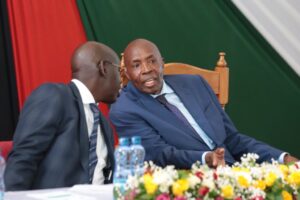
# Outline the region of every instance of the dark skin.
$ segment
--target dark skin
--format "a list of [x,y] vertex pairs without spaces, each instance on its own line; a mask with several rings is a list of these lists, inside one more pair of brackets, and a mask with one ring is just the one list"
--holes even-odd
[[162,87],[163,81],[163,67],[164,63],[160,53],[158,49],[154,44],[142,39],[138,39],[130,43],[127,47],[124,52],[125,73],[127,77],[134,85],[137,88],[141,91],[148,94],[156,94],[160,92]]
[[96,102],[102,102],[110,104],[114,102],[117,98],[119,93],[120,85],[120,81],[119,68],[116,63],[120,63],[119,59],[117,55],[112,49],[105,45],[97,42],[87,42],[77,48],[74,53],[72,57],[71,63],[72,67],[72,77],[79,80],[89,89],[93,96]]
[[[124,61],[126,68],[125,72],[127,77],[134,85],[137,88],[141,91],[148,94],[159,94],[162,88],[163,82],[163,68],[164,62],[159,50],[156,45],[149,41],[142,39],[137,39],[130,43],[127,47],[124,52]],[[219,148],[206,154],[205,160],[209,167],[216,167],[219,165],[225,165],[225,161],[224,157],[225,151],[223,148]]]
[[299,159],[288,154],[287,153],[284,157],[284,163],[286,164],[293,163],[299,161]]
[[[159,94],[162,88],[163,82],[163,68],[164,62],[159,50],[156,45],[149,41],[144,39],[138,39],[131,42],[126,48],[124,52],[125,73],[128,79],[132,82],[134,86],[142,92],[149,94]],[[208,166],[215,168],[218,166],[225,166],[225,148],[218,148],[213,151],[206,153],[205,160]],[[286,154],[284,158],[284,163],[286,164],[292,162],[298,161],[298,159],[288,154]]]

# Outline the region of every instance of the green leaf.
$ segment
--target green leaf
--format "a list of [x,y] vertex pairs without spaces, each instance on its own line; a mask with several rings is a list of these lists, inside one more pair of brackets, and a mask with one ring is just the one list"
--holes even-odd
[[188,178],[189,172],[191,171],[185,170],[178,170],[178,173],[179,179],[184,179]]
[[275,197],[275,199],[273,200],[282,200],[282,197],[281,192],[280,194],[276,194]]
[[154,196],[153,195],[145,194],[146,193],[136,196],[136,198],[134,199],[139,200],[150,200],[154,199]]
[[210,198],[214,198],[218,196],[218,194],[216,190],[211,190],[208,195]]

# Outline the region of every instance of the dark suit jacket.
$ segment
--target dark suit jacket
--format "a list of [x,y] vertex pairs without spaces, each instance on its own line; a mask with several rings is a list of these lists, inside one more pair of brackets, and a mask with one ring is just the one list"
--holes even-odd
[[[209,147],[203,141],[198,134],[187,128],[169,111],[161,104],[151,96],[141,92],[130,83],[123,90],[116,103],[111,106],[110,117],[117,130],[120,137],[125,136],[140,135],[146,151],[146,160],[152,160],[157,164],[163,166],[171,164],[179,168],[190,168],[192,164],[198,160],[201,161],[202,154],[206,151],[210,151]],[[239,133],[228,116],[221,107],[216,96],[210,87],[200,76],[190,75],[171,75],[163,78],[179,97],[194,119],[205,132],[217,145],[217,147],[224,147],[226,152],[225,159],[228,164],[232,164],[237,160],[245,153],[250,152],[257,153],[260,157],[258,161],[270,161],[271,158],[278,159],[282,151],[276,149],[245,135]]]
[[[89,177],[88,168],[89,146],[87,128],[83,105],[79,92],[75,84],[71,82],[69,85],[61,84],[44,84],[33,92],[28,98],[20,115],[19,121],[14,135],[13,144],[13,149],[8,158],[7,166],[5,172],[5,184],[7,190],[21,190],[72,186],[75,184],[89,183]],[[114,143],[112,131],[106,119],[101,115],[100,126],[106,142],[108,153],[107,165],[103,171],[106,178],[113,167],[113,151]],[[111,182],[112,179],[106,179],[106,182]]]

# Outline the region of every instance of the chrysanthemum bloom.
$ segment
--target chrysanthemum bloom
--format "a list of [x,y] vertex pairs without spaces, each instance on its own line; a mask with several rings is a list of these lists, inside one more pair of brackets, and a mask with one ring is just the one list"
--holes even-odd
[[292,195],[288,192],[284,190],[283,190],[281,194],[282,194],[282,199],[285,200],[293,200],[293,199]]
[[276,174],[274,172],[270,172],[270,174],[269,172],[265,178],[266,185],[270,187],[271,186],[273,185],[277,178]]
[[181,179],[177,180],[177,181],[173,183],[172,187],[172,191],[175,196],[182,196],[184,192],[188,189],[189,185],[187,180],[185,179]]
[[266,186],[266,185],[265,181],[261,180],[258,180],[254,182],[253,185],[254,187],[260,189],[261,190],[265,190]]
[[232,198],[234,194],[233,187],[230,185],[226,185],[222,187],[221,192],[222,190],[222,195],[223,197],[228,199]]
[[158,186],[153,181],[153,179],[152,175],[151,175],[148,173],[144,175],[143,178],[145,187],[147,194],[154,194],[156,191]]

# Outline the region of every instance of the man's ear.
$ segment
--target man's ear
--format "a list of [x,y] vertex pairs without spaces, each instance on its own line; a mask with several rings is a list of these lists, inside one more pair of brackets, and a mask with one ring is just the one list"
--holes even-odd
[[99,74],[102,76],[106,76],[107,72],[106,65],[105,67],[103,62],[100,62],[97,67],[99,71]]
[[131,80],[129,76],[127,70],[127,68],[128,67],[124,66],[124,73],[127,79],[130,80]]
[[162,67],[163,70],[164,68],[164,66],[165,62],[163,57],[161,57]]

